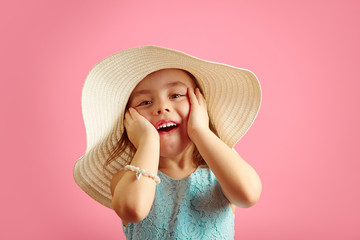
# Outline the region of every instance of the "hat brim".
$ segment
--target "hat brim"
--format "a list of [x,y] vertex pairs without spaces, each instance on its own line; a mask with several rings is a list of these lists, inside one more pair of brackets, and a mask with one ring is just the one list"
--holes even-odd
[[229,147],[233,147],[249,129],[256,117],[260,107],[261,99],[261,88],[258,79],[251,71],[222,64],[203,60],[175,50],[154,46],[144,46],[119,52],[103,60],[94,67],[89,73],[84,84],[82,94],[82,108],[87,140],[87,146],[85,154],[74,165],[74,178],[77,184],[90,196],[107,207],[112,208],[111,200],[110,183],[114,174],[128,163],[121,156],[107,167],[103,167],[107,158],[124,131],[123,122],[126,105],[131,93],[138,83],[149,74],[162,69],[173,68],[185,70],[189,72],[196,78],[197,82],[203,93],[206,100],[210,119],[220,137]]

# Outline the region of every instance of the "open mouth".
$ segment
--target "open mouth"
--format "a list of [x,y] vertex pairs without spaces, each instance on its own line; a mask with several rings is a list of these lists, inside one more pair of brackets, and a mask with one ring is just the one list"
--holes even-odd
[[178,127],[178,125],[172,122],[168,122],[170,123],[165,123],[161,125],[156,129],[160,132],[168,132]]

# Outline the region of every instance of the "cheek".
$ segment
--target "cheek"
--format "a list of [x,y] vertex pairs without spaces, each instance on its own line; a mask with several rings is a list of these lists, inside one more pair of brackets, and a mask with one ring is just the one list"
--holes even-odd
[[188,117],[190,113],[190,103],[188,101],[184,102],[181,106],[181,112],[183,116],[184,117]]
[[151,113],[147,110],[143,110],[145,109],[141,110],[137,109],[138,113],[142,116],[149,121],[150,121],[150,119]]

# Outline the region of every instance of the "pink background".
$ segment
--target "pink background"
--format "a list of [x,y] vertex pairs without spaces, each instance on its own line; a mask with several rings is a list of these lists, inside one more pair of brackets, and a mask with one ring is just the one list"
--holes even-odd
[[16,0],[3,3],[0,11],[1,93],[0,144],[2,156],[1,179],[1,239],[123,239],[120,219],[110,210],[100,205],[83,193],[73,180],[72,169],[75,162],[84,152],[86,144],[80,102],[82,85],[87,74],[93,65],[105,57],[121,50],[141,45],[153,44],[177,49],[202,58],[250,69],[255,72],[262,84],[263,100],[260,113],[252,128],[236,147],[241,156],[254,166],[262,178],[263,190],[261,200],[253,208],[236,210],[236,239],[360,239],[359,142],[359,115],[360,9],[359,1],[193,1],[103,1],[82,1]]

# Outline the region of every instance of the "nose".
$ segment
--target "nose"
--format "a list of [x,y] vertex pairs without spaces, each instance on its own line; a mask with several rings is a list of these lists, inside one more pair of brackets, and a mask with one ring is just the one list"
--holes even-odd
[[170,109],[166,107],[158,107],[156,112],[157,114],[161,114],[166,112],[170,112]]
[[155,109],[155,112],[157,115],[162,114],[166,112],[170,112],[170,107],[168,105],[165,101],[160,101],[162,102],[159,102]]

